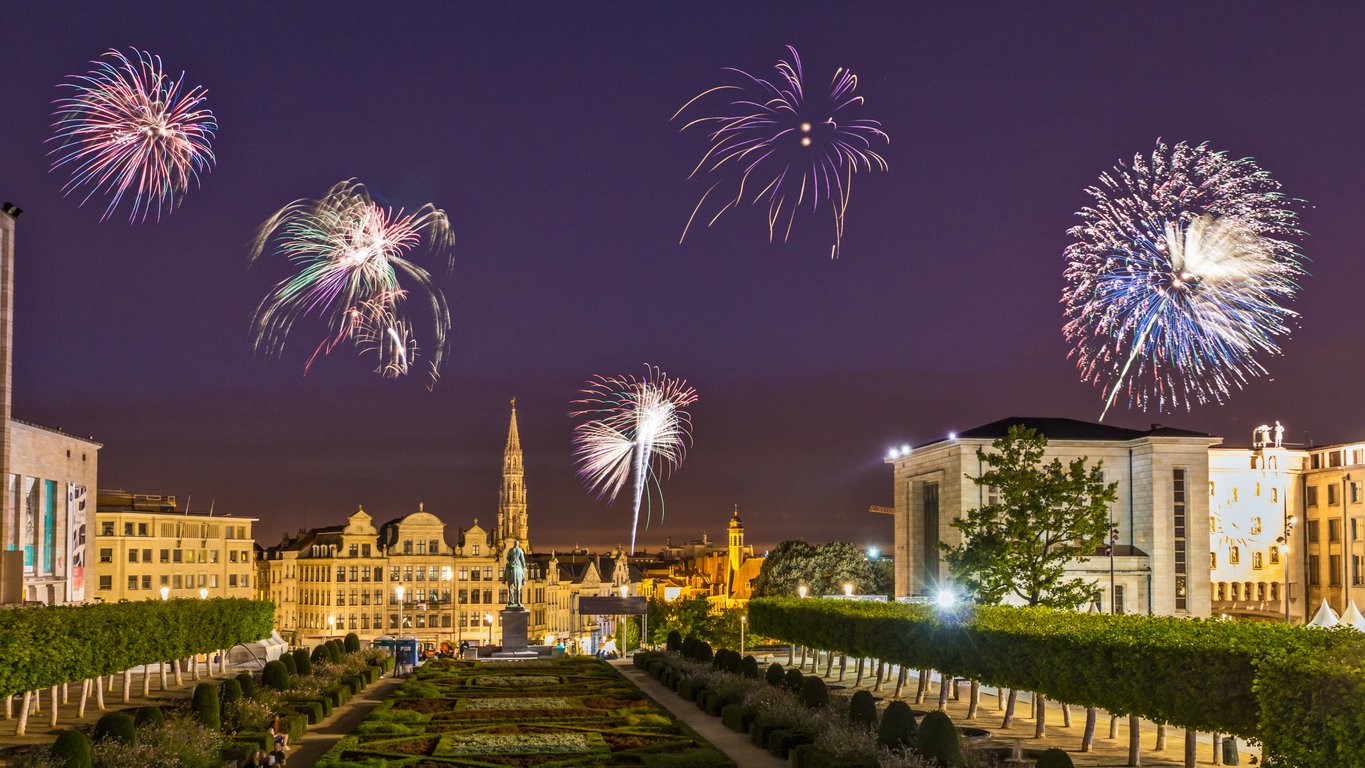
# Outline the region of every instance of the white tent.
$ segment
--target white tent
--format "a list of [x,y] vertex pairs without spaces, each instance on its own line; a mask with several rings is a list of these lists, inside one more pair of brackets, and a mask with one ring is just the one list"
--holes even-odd
[[288,644],[279,635],[276,631],[272,630],[271,636],[249,644],[239,644],[228,651],[228,663],[232,666],[239,666],[262,667],[266,662],[278,659],[288,648]]
[[1341,623],[1337,615],[1329,605],[1327,599],[1324,598],[1321,606],[1313,619],[1306,626],[1320,628],[1331,628],[1337,626]]
[[1341,623],[1350,626],[1358,631],[1365,631],[1365,617],[1358,608],[1353,599],[1350,602],[1347,610],[1340,618]]

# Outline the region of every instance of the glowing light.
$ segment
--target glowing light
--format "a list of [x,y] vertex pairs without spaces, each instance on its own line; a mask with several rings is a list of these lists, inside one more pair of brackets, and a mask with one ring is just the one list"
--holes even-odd
[[1280,544],[1278,547],[1280,554],[1287,554],[1291,548],[1286,544]]
[[[776,66],[778,77],[768,80],[731,67],[725,70],[736,76],[737,84],[712,87],[685,103],[672,118],[676,118],[695,104],[720,100],[707,114],[687,121],[681,130],[697,127],[705,130],[709,146],[689,177],[716,176],[717,180],[702,194],[683,231],[682,240],[700,213],[710,226],[725,212],[746,202],[766,205],[770,242],[781,232],[783,241],[789,238],[798,209],[808,206],[812,212],[827,204],[833,213],[835,233],[830,257],[838,257],[853,178],[857,171],[888,170],[887,161],[872,147],[890,140],[877,120],[857,117],[865,102],[855,94],[858,78],[846,69],[837,68],[829,90],[808,91],[800,58],[795,48],[788,45],[790,60],[779,60]],[[790,135],[799,135],[799,150],[792,149]]]
[[867,552],[867,556],[871,559],[877,559],[880,553],[878,548],[874,547],[870,547]]
[[154,207],[157,220],[172,212],[192,182],[199,187],[199,173],[210,171],[215,161],[210,145],[218,127],[213,113],[204,106],[206,92],[201,86],[186,87],[183,71],[178,79],[166,75],[160,57],[132,48],[132,58],[115,49],[102,54],[107,60],[91,61],[95,68],[83,75],[73,75],[57,87],[74,89],[72,95],[55,100],[55,133],[49,141],[57,143],[52,171],[67,167],[72,175],[63,187],[64,196],[81,187],[89,187],[81,205],[100,192],[110,199],[100,221],[107,220],[126,195],[131,199],[130,222],[147,219]]
[[622,598],[628,597],[629,593],[629,585],[620,585],[620,594]]
[[798,588],[798,596],[801,598],[806,598],[808,594],[808,587],[805,585],[800,585]]
[[405,593],[405,586],[400,585],[394,588],[398,599],[401,604]]
[[161,586],[160,589],[160,596],[163,601],[168,599],[169,592],[169,588],[166,586]]
[[935,604],[940,608],[949,609],[955,606],[957,602],[957,596],[951,589],[940,589],[936,595],[935,600]]
[[208,593],[207,588],[200,588],[199,593],[200,599],[207,599]]
[[851,583],[847,583],[843,585],[845,596],[853,596],[854,587]]
[[903,444],[900,449],[901,455],[909,455],[911,452],[911,447],[907,444]]
[[950,440],[954,440],[958,437],[956,432],[949,432],[948,435],[948,439]]
[[657,367],[646,366],[646,377],[622,376],[608,377],[596,375],[588,380],[574,404],[581,408],[570,415],[589,419],[575,426],[573,453],[582,482],[611,503],[629,480],[634,480],[631,551],[634,555],[640,507],[646,505],[646,529],[651,517],[648,490],[651,483],[659,498],[663,515],[660,473],[673,471],[681,465],[690,440],[691,417],[685,409],[697,401],[696,391],[683,380],[670,378]]
[[272,356],[281,354],[295,323],[302,317],[314,316],[328,324],[329,332],[304,364],[305,375],[319,356],[327,354],[344,341],[353,342],[363,354],[378,357],[376,372],[385,377],[405,375],[417,351],[411,325],[402,315],[409,293],[400,284],[400,279],[412,282],[431,319],[432,349],[428,368],[433,384],[448,352],[447,336],[451,323],[445,299],[428,272],[411,261],[410,254],[424,242],[429,255],[449,257],[455,241],[446,214],[428,203],[411,215],[375,204],[363,184],[350,179],[333,186],[320,200],[298,200],[277,211],[259,230],[250,260],[254,265],[271,246],[298,268],[297,274],[279,282],[259,306],[253,319],[255,351]]
[[1280,352],[1278,337],[1287,336],[1296,313],[1282,305],[1294,297],[1302,274],[1296,202],[1282,195],[1279,184],[1252,159],[1234,160],[1201,144],[1194,146],[1181,142],[1170,148],[1159,140],[1150,158],[1140,155],[1100,176],[1099,183],[1086,190],[1093,202],[1077,214],[1081,222],[1067,232],[1074,240],[1066,249],[1065,333],[1082,379],[1104,390],[1102,419],[1122,391],[1132,407],[1165,411],[1222,401],[1234,390],[1267,372],[1257,357]]

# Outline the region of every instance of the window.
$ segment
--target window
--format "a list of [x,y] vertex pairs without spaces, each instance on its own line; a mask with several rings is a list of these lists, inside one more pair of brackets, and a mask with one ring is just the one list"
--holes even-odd
[[425,581],[426,568],[418,566],[415,573],[416,579],[418,581]]
[[1343,463],[1343,457],[1344,451],[1332,451],[1328,453],[1329,463],[1329,467],[1340,467]]
[[1341,586],[1341,556],[1336,554],[1329,555],[1329,586]]
[[403,572],[403,576],[402,580],[405,582],[409,582],[413,581],[413,566],[404,566],[402,570]]
[[183,563],[183,551],[181,550],[177,549],[172,551],[172,563]]
[[483,566],[483,581],[493,581],[492,566]]
[[150,590],[152,586],[150,574],[145,574],[141,576],[141,588],[144,590]]
[[1318,506],[1318,499],[1317,486],[1307,486],[1306,491],[1305,502],[1307,506]]
[[336,582],[346,582],[346,570],[345,566],[338,565],[336,568]]
[[149,536],[149,524],[144,522],[145,523],[138,523],[137,528],[138,531],[137,536]]
[[1317,453],[1311,455],[1311,469],[1320,469],[1322,466],[1322,455]]
[[1359,484],[1353,482],[1349,484],[1349,501],[1353,504],[1359,503]]
[[208,586],[211,588],[217,588],[219,584],[218,575],[216,574],[209,574],[209,582]]
[[1240,563],[1240,548],[1235,545],[1229,547],[1229,555],[1228,562],[1232,565],[1236,565]]
[[439,539],[431,539],[428,543],[428,550],[430,554],[440,554],[441,549]]
[[472,556],[480,556],[480,546],[477,542],[472,544]]
[[1365,582],[1365,574],[1362,573],[1362,557],[1359,555],[1352,555],[1352,573],[1351,582],[1353,586],[1358,586]]
[[1272,503],[1278,503],[1278,488],[1272,486],[1271,491],[1271,499]]
[[162,563],[170,563],[170,550],[164,548],[159,550],[159,561]]
[[115,524],[111,522],[103,522],[101,528],[101,536],[115,536]]
[[228,574],[228,587],[237,587],[237,574]]
[[1259,570],[1263,568],[1263,556],[1261,551],[1252,551],[1252,565],[1253,569]]
[[[1172,479],[1173,499],[1173,514],[1175,582],[1175,610],[1188,610],[1186,546],[1186,471],[1182,469],[1173,469]],[[1116,589],[1115,594],[1116,612],[1121,593]]]
[[138,587],[138,579],[136,575],[129,575],[127,578],[127,590],[136,590]]
[[426,554],[426,540],[418,540],[416,543],[417,550],[417,554],[422,555]]
[[1341,537],[1341,521],[1335,518],[1328,520],[1328,539],[1329,543],[1339,541]]
[[361,547],[362,556],[367,558],[371,556],[371,544],[363,544]]
[[1261,517],[1257,516],[1253,516],[1250,521],[1250,533],[1253,535],[1259,535],[1262,531],[1262,524]]
[[468,603],[473,604],[480,604],[480,590],[475,589],[469,591],[469,598]]
[[101,575],[99,578],[99,590],[104,591],[112,590],[112,575]]
[[216,550],[210,550],[208,554],[209,555],[208,559],[209,563],[215,564],[219,562],[219,552]]
[[351,543],[348,548],[348,556],[354,558],[358,556],[359,549],[359,545],[356,543]]
[[458,573],[458,580],[463,581],[468,580],[469,576],[469,571],[468,567],[460,566]]
[[1308,583],[1311,587],[1320,585],[1320,560],[1319,555],[1308,555]]
[[413,554],[413,544],[412,540],[404,540],[402,544],[402,554],[407,555]]
[[481,580],[481,573],[479,567],[473,567],[471,570],[471,580],[476,581]]
[[101,548],[99,552],[99,563],[112,563],[112,548]]
[[490,604],[493,602],[491,589],[484,589],[483,592],[483,602],[486,604]]
[[433,582],[438,580],[438,574],[439,570],[438,566],[428,566],[428,580]]
[[401,574],[401,570],[400,566],[395,566],[390,567],[390,580],[395,582],[400,580]]
[[124,536],[130,536],[134,535],[134,524],[130,522],[124,523]]
[[1360,518],[1353,517],[1350,521],[1350,537],[1351,541],[1359,540],[1359,526]]
[[127,553],[128,555],[128,563],[137,563],[138,561],[139,550],[135,549],[129,549]]
[[175,589],[182,589],[184,585],[183,584],[183,580],[181,574],[174,574],[172,580],[171,587]]
[[1278,545],[1274,545],[1269,550],[1269,564],[1276,565],[1280,563],[1280,549]]
[[1318,543],[1320,539],[1319,521],[1315,520],[1310,520],[1307,525],[1308,539],[1309,544]]
[[1335,482],[1327,485],[1328,506],[1336,506],[1338,502],[1337,496],[1338,496],[1337,492],[1338,488]]
[[1121,585],[1116,585],[1114,591],[1114,613],[1121,614],[1125,613],[1125,607],[1124,603],[1125,593],[1125,588]]
[[[348,570],[348,575],[349,581],[354,582],[358,581],[358,570],[357,566],[350,566]],[[366,575],[368,576],[368,572]]]

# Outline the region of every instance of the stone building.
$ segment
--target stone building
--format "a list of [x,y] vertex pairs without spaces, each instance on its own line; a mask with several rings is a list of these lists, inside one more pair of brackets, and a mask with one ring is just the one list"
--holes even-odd
[[85,599],[108,602],[176,598],[233,597],[255,597],[252,528],[255,518],[195,513],[178,509],[175,497],[102,490],[97,495],[91,550],[94,577],[86,590]]
[[1016,423],[1035,429],[1049,438],[1045,460],[1059,459],[1065,463],[1079,457],[1102,463],[1105,481],[1118,483],[1117,500],[1111,507],[1110,518],[1119,531],[1113,559],[1114,589],[1110,591],[1110,558],[1098,553],[1085,563],[1076,563],[1068,572],[1093,580],[1102,591],[1100,610],[1170,615],[1210,616],[1210,583],[1203,545],[1208,539],[1209,499],[1202,491],[1209,482],[1209,448],[1222,441],[1206,434],[1156,425],[1144,431],[1058,418],[1013,417],[935,440],[887,457],[894,470],[894,529],[895,589],[897,596],[931,596],[949,580],[938,544],[958,545],[961,534],[948,523],[975,507],[990,503],[990,489],[978,487],[970,478],[985,470],[975,451],[987,449]]
[[745,531],[736,505],[727,526],[727,536],[725,545],[714,543],[704,534],[701,539],[678,545],[669,542],[657,556],[639,564],[645,577],[643,588],[645,594],[669,599],[707,597],[718,609],[744,605],[752,595],[752,584],[761,569],[765,558],[755,555],[752,545],[745,544]]

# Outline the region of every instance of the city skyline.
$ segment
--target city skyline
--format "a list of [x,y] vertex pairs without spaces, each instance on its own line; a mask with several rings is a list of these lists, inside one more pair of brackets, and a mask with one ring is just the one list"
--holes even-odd
[[[1359,7],[1163,6],[1182,20],[1127,51],[1154,11],[1066,4],[1037,8],[941,8],[745,5],[718,16],[679,8],[498,9],[412,4],[392,14],[247,6],[168,14],[149,4],[89,9],[74,19],[53,6],[14,6],[7,20],[25,41],[2,50],[0,196],[26,210],[17,232],[14,416],[101,441],[99,486],[193,498],[194,508],[260,518],[258,540],[272,543],[283,531],[334,524],[361,504],[381,521],[425,506],[455,528],[494,516],[507,400],[517,397],[536,543],[609,547],[628,542],[629,503],[603,504],[581,487],[570,460],[571,400],[590,374],[636,373],[649,362],[695,385],[694,447],[663,489],[669,514],[640,531],[641,550],[722,530],[736,503],[759,550],[791,537],[886,546],[891,525],[866,509],[892,496],[885,449],[1020,414],[1095,420],[1102,393],[1080,381],[1060,330],[1064,235],[1097,175],[1163,137],[1255,157],[1302,207],[1308,273],[1293,307],[1301,316],[1267,373],[1219,405],[1166,415],[1115,406],[1106,423],[1143,428],[1156,421],[1247,443],[1256,425],[1282,421],[1288,442],[1325,444],[1365,434],[1347,383],[1365,373],[1354,349],[1359,330],[1352,216],[1365,202],[1354,160],[1365,109],[1340,94],[1365,73],[1365,56],[1349,37],[1365,13]],[[449,213],[456,240],[453,274],[428,264],[452,307],[451,356],[432,393],[421,375],[381,382],[351,353],[335,353],[301,377],[301,339],[282,360],[252,357],[249,318],[263,294],[286,273],[279,262],[245,268],[253,232],[274,210],[355,176],[394,206],[432,202]],[[769,244],[762,208],[741,208],[678,241],[699,190],[686,179],[703,145],[668,117],[730,67],[765,72],[795,44],[816,81],[843,65],[860,75],[859,93],[890,136],[888,171],[859,177],[835,262],[824,215],[798,219],[790,241]],[[219,123],[216,168],[161,222],[98,221],[103,207],[64,197],[46,145],[57,83],[107,49],[133,45],[154,51],[206,91]]]

